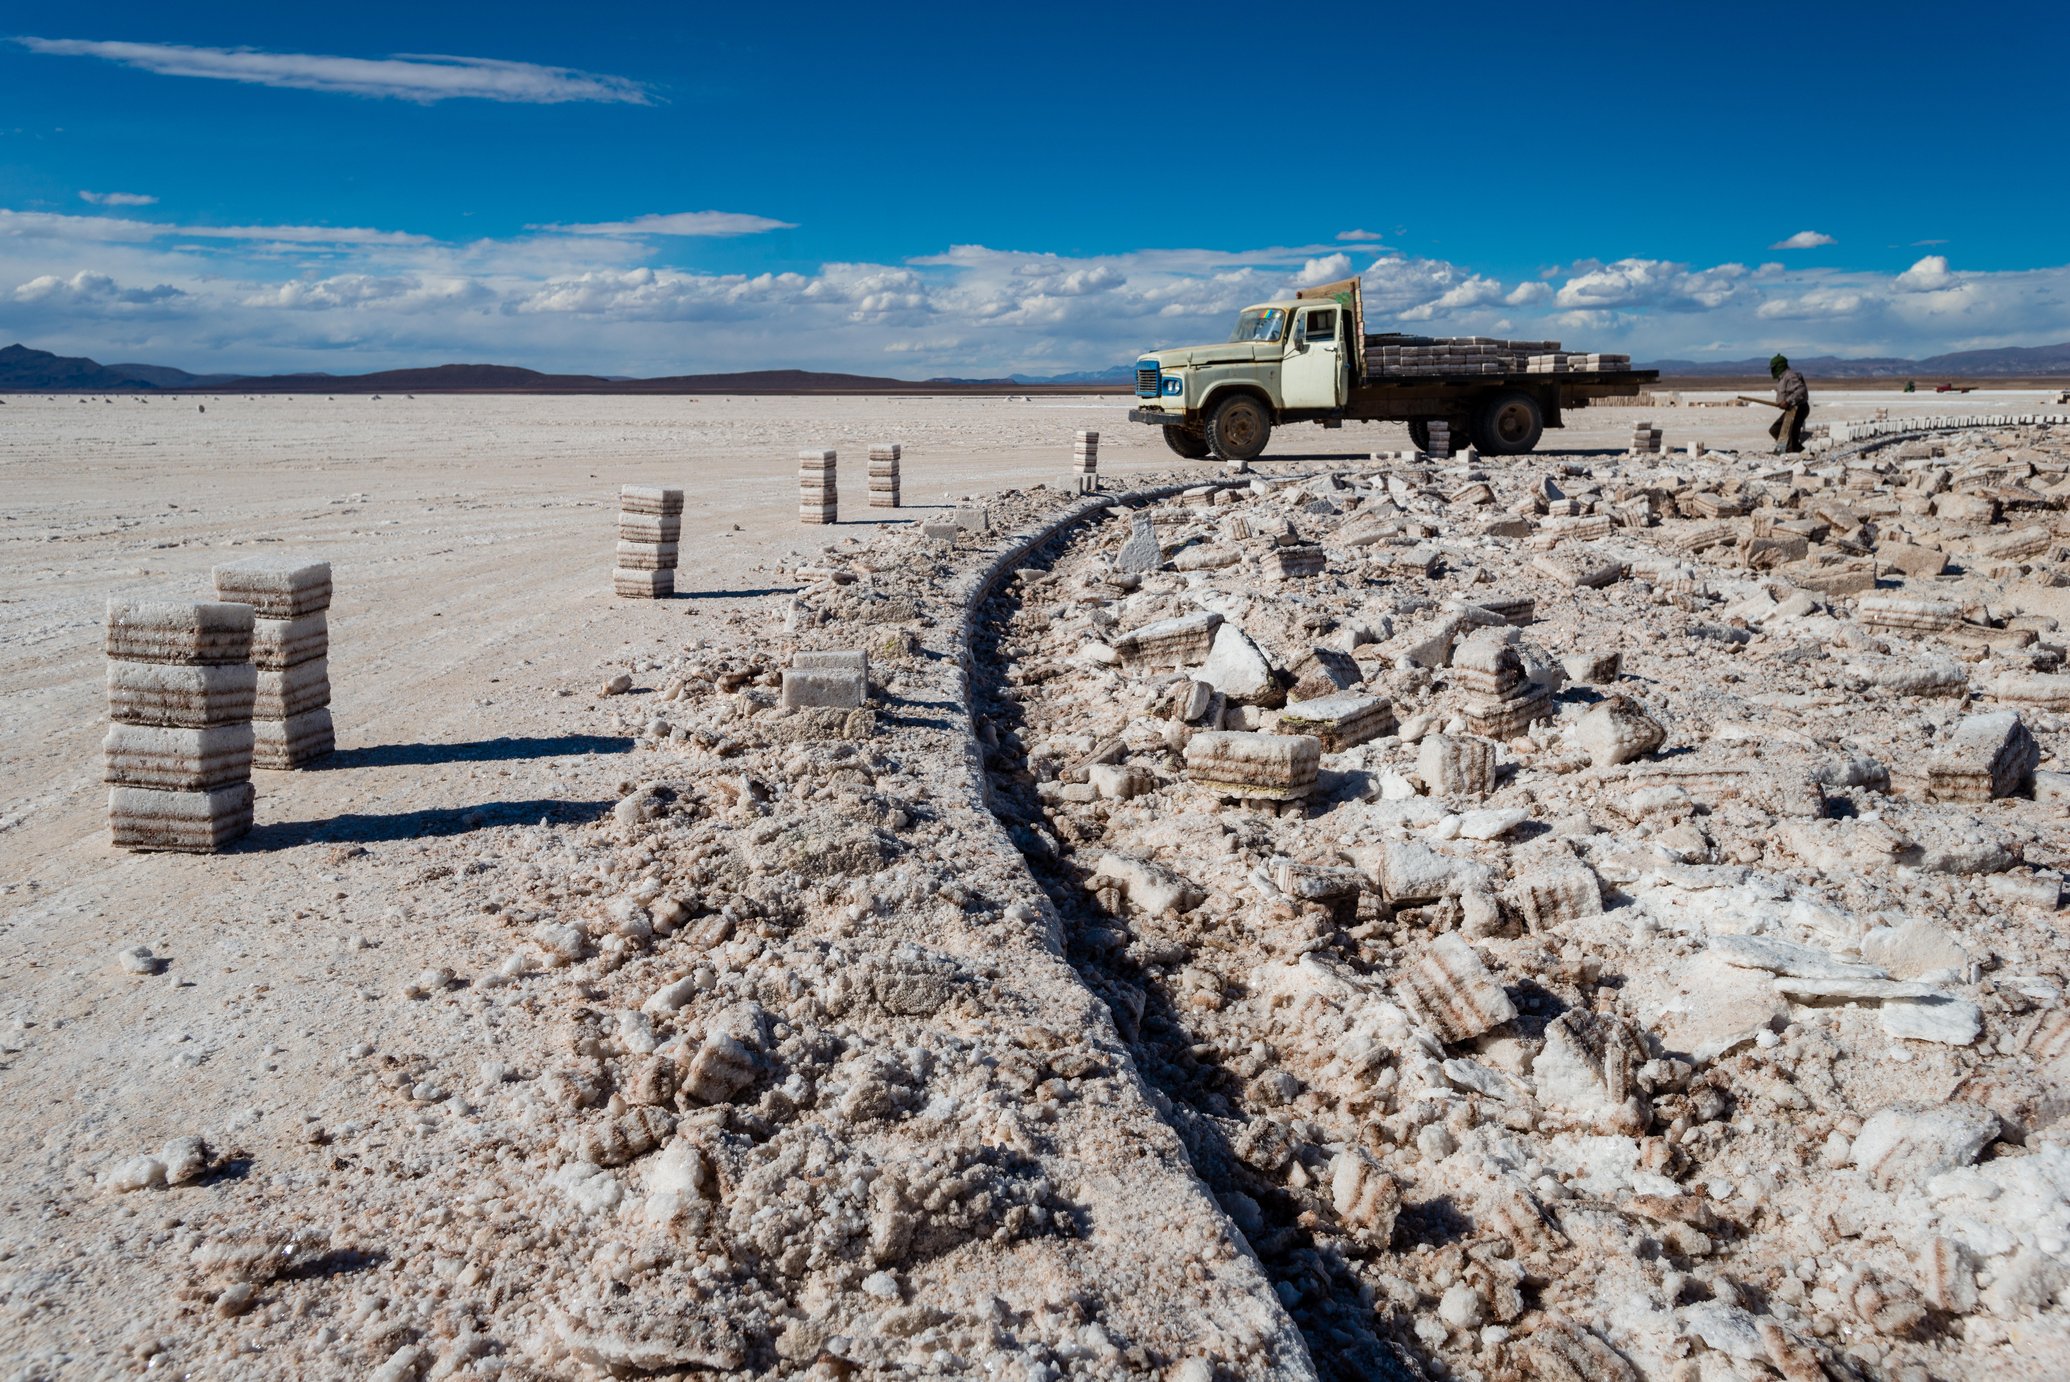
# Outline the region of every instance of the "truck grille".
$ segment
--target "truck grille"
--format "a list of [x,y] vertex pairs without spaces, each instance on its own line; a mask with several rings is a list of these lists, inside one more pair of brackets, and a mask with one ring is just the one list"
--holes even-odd
[[1153,398],[1159,395],[1161,384],[1160,370],[1157,362],[1139,363],[1136,373],[1136,395],[1145,398]]

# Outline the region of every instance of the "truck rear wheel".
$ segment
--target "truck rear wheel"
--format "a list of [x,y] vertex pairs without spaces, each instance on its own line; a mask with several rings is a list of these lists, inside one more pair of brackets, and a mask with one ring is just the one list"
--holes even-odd
[[1533,450],[1542,437],[1544,422],[1541,406],[1533,395],[1520,390],[1499,394],[1481,406],[1474,419],[1473,433],[1476,444],[1483,453],[1502,455],[1526,454]]
[[1270,439],[1272,423],[1267,408],[1249,395],[1238,395],[1225,400],[1216,407],[1207,423],[1206,440],[1211,453],[1226,461],[1248,462],[1263,453]]
[[1192,460],[1206,459],[1211,453],[1209,443],[1204,435],[1176,425],[1167,425],[1162,428],[1165,442],[1172,451],[1184,458]]

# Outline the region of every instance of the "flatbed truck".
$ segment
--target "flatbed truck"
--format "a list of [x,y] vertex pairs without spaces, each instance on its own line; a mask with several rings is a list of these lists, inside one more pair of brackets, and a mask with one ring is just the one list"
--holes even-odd
[[1420,449],[1430,447],[1430,423],[1445,422],[1455,443],[1468,438],[1485,454],[1525,454],[1537,447],[1545,427],[1562,427],[1564,410],[1602,397],[1633,396],[1659,372],[1630,369],[1627,357],[1564,353],[1555,342],[1520,342],[1365,333],[1360,280],[1352,279],[1301,289],[1293,297],[1243,308],[1230,340],[1220,344],[1153,351],[1137,361],[1133,422],[1160,427],[1170,448],[1185,458],[1247,462],[1263,454],[1276,427],[1308,421],[1331,429],[1349,421],[1402,421]]

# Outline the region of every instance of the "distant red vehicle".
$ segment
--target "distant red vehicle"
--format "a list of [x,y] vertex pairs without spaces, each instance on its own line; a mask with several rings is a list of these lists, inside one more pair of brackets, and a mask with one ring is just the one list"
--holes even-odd
[[1940,393],[1955,392],[1965,394],[1972,391],[1973,386],[1959,386],[1943,383],[1936,386],[1935,392]]

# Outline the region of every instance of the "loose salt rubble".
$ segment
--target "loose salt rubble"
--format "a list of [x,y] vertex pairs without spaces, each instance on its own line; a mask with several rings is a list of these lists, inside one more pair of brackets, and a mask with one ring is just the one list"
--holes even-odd
[[108,811],[113,844],[131,850],[217,852],[248,833],[252,824],[253,705],[259,676],[250,663],[253,611],[249,604],[113,598],[107,604],[106,646],[111,662],[108,677],[111,727],[104,741],[105,781],[111,785]]

